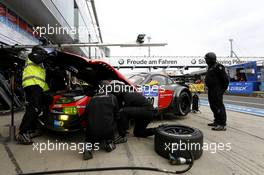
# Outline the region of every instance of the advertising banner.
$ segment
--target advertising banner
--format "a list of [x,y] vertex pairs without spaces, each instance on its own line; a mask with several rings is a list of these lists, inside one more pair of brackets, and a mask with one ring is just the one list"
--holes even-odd
[[7,19],[11,22],[15,24],[18,24],[18,18],[16,14],[12,11],[8,9],[6,15]]
[[254,90],[254,83],[252,82],[230,82],[228,88],[228,92],[232,94],[252,94]]
[[0,22],[5,23],[6,17],[6,9],[4,5],[0,3]]
[[[115,67],[149,67],[187,67],[206,67],[207,65],[204,59],[204,57],[184,56],[153,56],[149,57],[139,56],[112,56],[108,58],[107,62],[108,62]],[[228,66],[245,63],[251,61],[263,60],[264,58],[262,57],[242,57],[238,60],[237,58],[223,57],[218,57],[218,62],[224,65],[224,66]]]
[[0,3],[0,16],[4,16],[5,18],[6,14],[6,9],[4,5]]
[[7,44],[21,43],[28,44],[37,44],[38,42],[38,40],[32,35],[33,31],[27,23],[13,11],[7,8],[4,4],[0,3],[0,35],[5,37],[1,37],[1,42],[3,42]]
[[19,18],[19,27],[24,30],[26,31],[27,29],[27,23],[21,18]]
[[33,27],[31,25],[27,24],[26,31],[33,36],[33,28],[32,30]]
[[18,16],[12,11],[8,9],[7,8],[6,15],[7,21],[6,21],[8,26],[14,30],[19,30]]

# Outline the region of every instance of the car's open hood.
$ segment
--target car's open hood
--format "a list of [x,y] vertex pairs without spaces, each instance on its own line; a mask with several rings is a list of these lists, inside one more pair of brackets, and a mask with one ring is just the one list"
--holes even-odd
[[71,71],[71,67],[77,70],[78,72],[76,75],[76,77],[90,84],[98,83],[102,80],[118,80],[123,82],[126,84],[130,84],[128,80],[117,70],[107,63],[101,60],[93,60],[70,53],[66,52],[56,51],[56,56],[47,58],[53,63],[53,66],[58,66],[63,69],[67,69],[67,70]]

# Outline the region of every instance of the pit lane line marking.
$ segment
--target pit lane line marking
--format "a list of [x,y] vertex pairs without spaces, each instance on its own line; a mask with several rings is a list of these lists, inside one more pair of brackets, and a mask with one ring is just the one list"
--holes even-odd
[[[258,116],[264,117],[264,109],[249,107],[242,106],[236,105],[225,103],[225,106],[227,110],[228,110],[244,113],[250,114]],[[209,104],[208,100],[200,100],[200,104],[205,106],[209,106]]]
[[[264,104],[251,102],[246,102],[236,101],[225,99],[224,98],[224,103],[226,101],[236,103],[246,104],[250,104],[257,105],[264,106]],[[205,100],[208,98],[202,98],[204,97],[200,98]],[[263,100],[264,102],[264,99]]]
[[[224,97],[230,98],[228,97],[233,98],[231,97],[237,98],[241,98],[239,97],[243,98],[256,99],[264,99],[261,97],[253,97],[243,96],[229,95],[224,94]],[[199,96],[203,97],[207,97],[207,94],[202,94]]]
[[[1,144],[3,144],[5,150],[8,156],[8,157],[13,165],[14,165],[15,169],[15,171],[19,174],[23,173],[23,172],[16,159],[14,155],[9,147],[6,142],[7,142],[7,139],[5,138],[3,143],[0,143]],[[0,135],[1,140],[3,138],[1,134]]]

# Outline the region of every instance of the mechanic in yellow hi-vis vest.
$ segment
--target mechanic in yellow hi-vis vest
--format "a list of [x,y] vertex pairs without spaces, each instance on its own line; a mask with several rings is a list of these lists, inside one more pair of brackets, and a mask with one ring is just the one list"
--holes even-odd
[[22,85],[24,89],[27,103],[26,107],[26,111],[24,115],[19,129],[19,133],[17,137],[17,142],[20,144],[33,144],[32,138],[35,132],[36,135],[36,127],[35,129],[37,118],[41,112],[43,93],[49,89],[46,80],[46,71],[43,65],[43,63],[47,56],[47,52],[45,50],[42,46],[36,46],[32,48],[32,52],[28,55],[23,72],[22,81]]

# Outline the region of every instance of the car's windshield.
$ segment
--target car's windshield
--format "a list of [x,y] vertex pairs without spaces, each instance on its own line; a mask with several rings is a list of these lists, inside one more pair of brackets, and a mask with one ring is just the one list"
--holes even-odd
[[138,75],[133,75],[128,78],[130,81],[132,83],[136,85],[139,85],[146,79],[147,75],[148,74],[136,74]]

